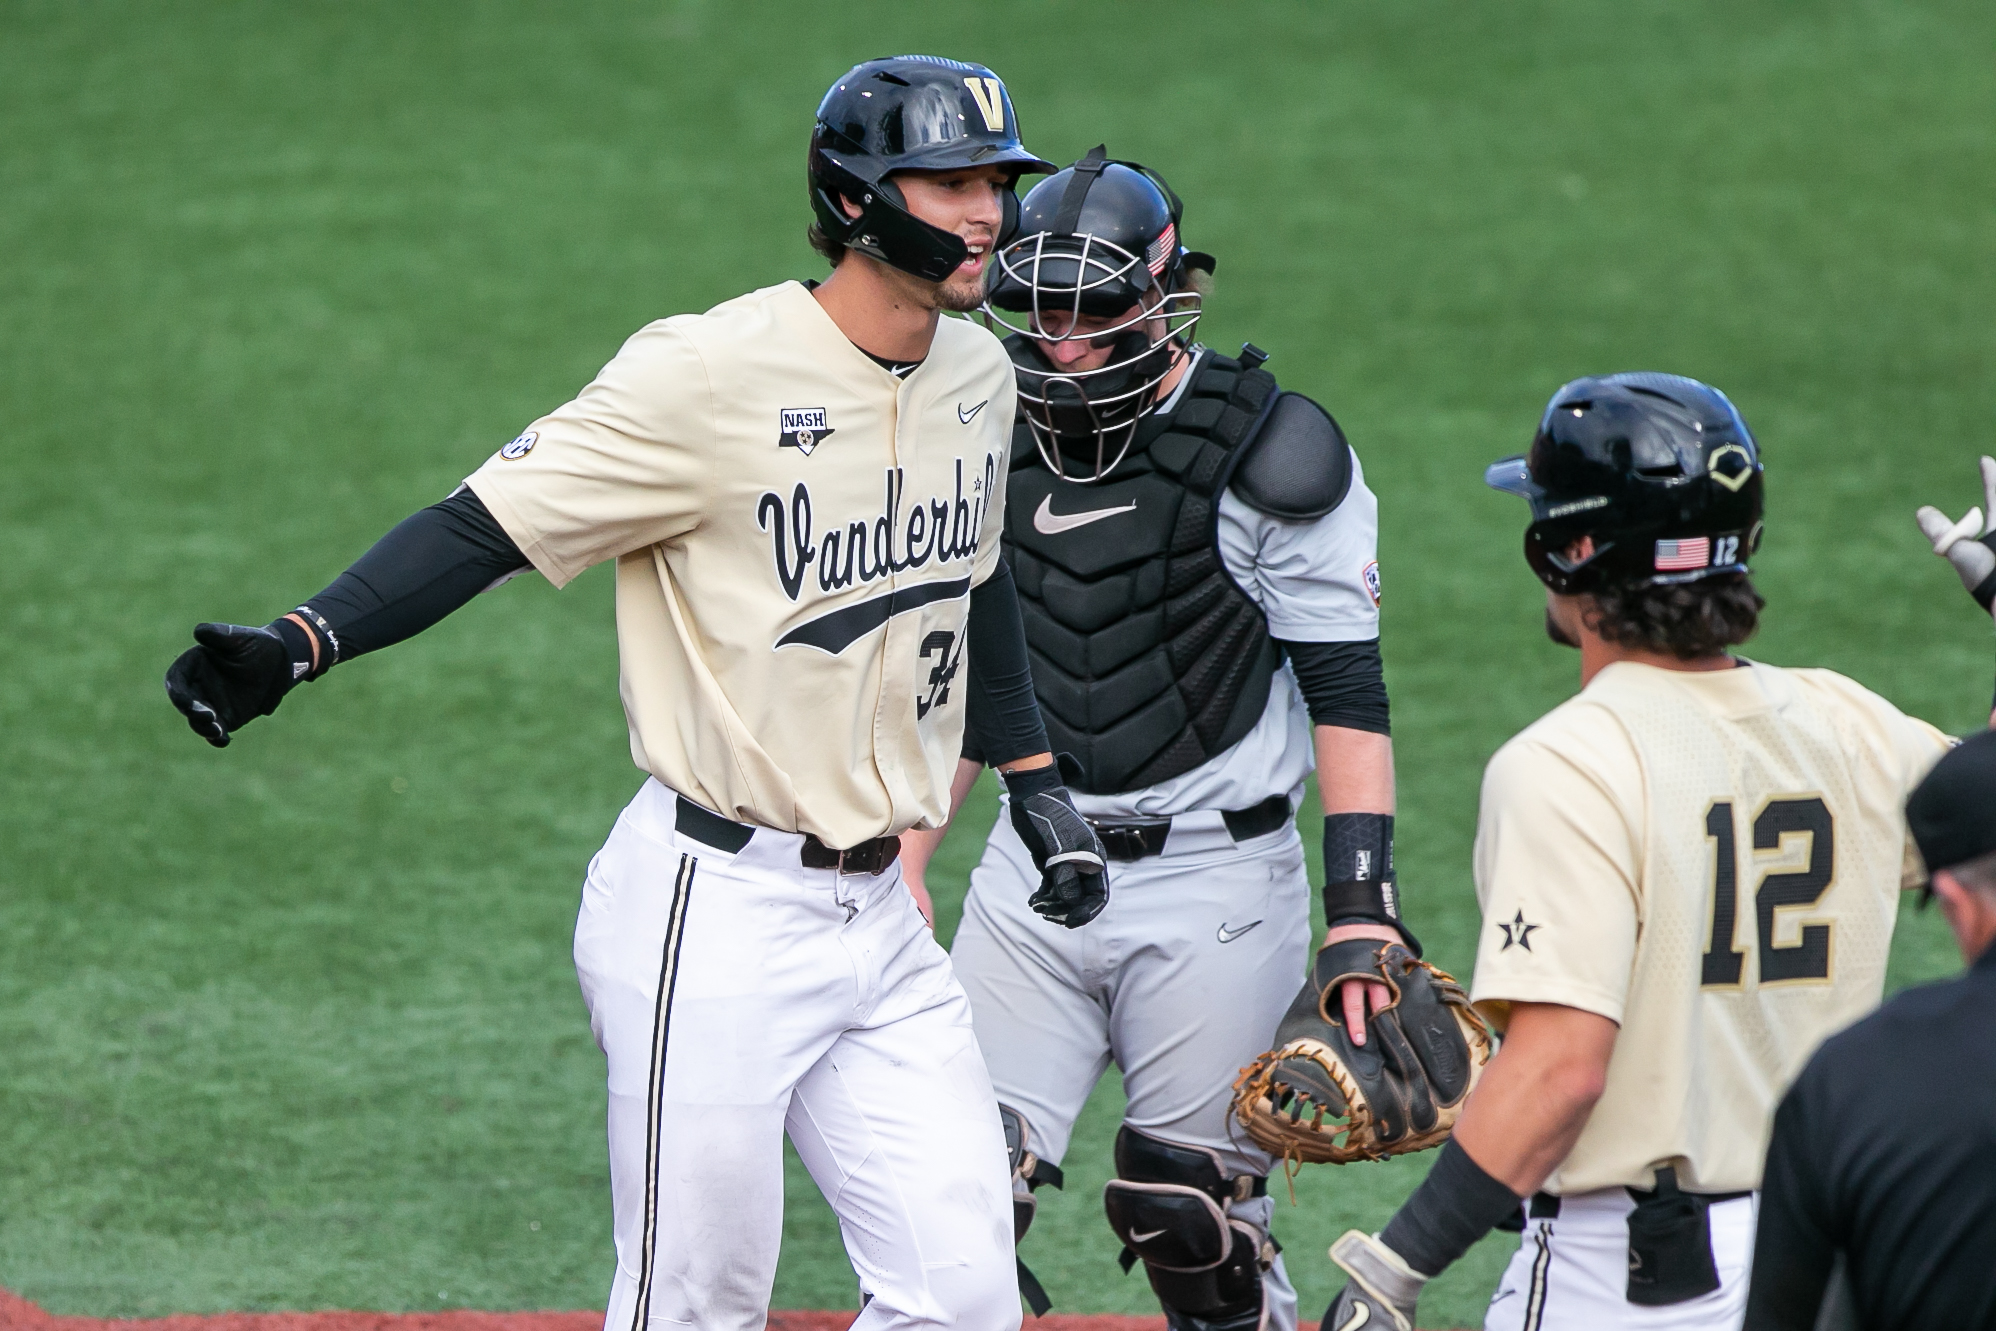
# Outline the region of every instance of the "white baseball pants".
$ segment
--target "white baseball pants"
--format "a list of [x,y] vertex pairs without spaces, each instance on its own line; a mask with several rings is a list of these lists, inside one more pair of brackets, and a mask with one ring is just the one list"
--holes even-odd
[[1721,1288],[1695,1299],[1659,1308],[1629,1303],[1626,1296],[1629,1267],[1627,1216],[1635,1204],[1623,1187],[1562,1197],[1559,1217],[1530,1219],[1519,1250],[1510,1262],[1492,1298],[1484,1331],[1733,1331],[1743,1323],[1757,1214],[1758,1194],[1715,1203],[1708,1212],[1714,1260]]
[[894,868],[874,878],[800,867],[800,836],[760,830],[734,855],[675,831],[676,795],[650,780],[623,813],[586,875],[574,953],[593,1032],[608,1061],[609,1139],[617,1262],[605,1331],[691,1326],[704,1331],[757,1331],[764,1326],[782,1230],[784,1132],[837,1215],[864,1299],[856,1331],[922,1327],[1014,1331],[1019,1325],[1007,1156],[993,1092],[972,1032],[968,1002]]
[[[1232,1083],[1240,1068],[1266,1048],[1302,981],[1310,947],[1310,889],[1301,841],[1293,826],[1236,844],[1218,812],[1197,812],[1176,818],[1163,855],[1109,866],[1111,902],[1093,922],[1072,932],[1039,918],[1025,903],[1039,881],[1030,857],[1002,813],[976,870],[951,956],[976,1016],[977,1032],[1000,1101],[1026,1117],[1035,1153],[1057,1164],[1066,1154],[1075,1120],[1111,1060],[1123,1071],[1128,1125],[1160,1139],[1216,1149],[1230,1172],[1267,1174],[1273,1162],[1228,1121]],[[1289,1331],[1296,1323],[1295,1296],[1278,1257],[1266,1281],[1271,1329]],[[1233,1204],[1230,1211],[1266,1230],[1274,1203],[1266,1197]]]

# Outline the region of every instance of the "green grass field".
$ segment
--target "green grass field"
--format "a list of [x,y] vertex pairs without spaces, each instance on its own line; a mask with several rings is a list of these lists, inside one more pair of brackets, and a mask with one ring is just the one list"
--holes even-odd
[[[966,11],[889,4],[0,3],[0,1060],[0,1282],[56,1311],[118,1316],[246,1308],[600,1307],[610,1270],[601,1075],[567,957],[580,872],[634,786],[617,698],[609,579],[599,569],[563,595],[524,579],[407,646],[338,670],[219,754],[194,739],[164,701],[158,678],[199,618],[262,622],[318,589],[395,520],[440,496],[525,422],[571,395],[641,323],[821,268],[804,244],[803,146],[816,96],[851,61],[900,49],[985,59],[1007,77],[1038,151],[1066,161],[1098,142],[1163,169],[1188,200],[1187,241],[1221,258],[1206,340],[1272,349],[1272,370],[1338,412],[1379,495],[1410,915],[1443,965],[1467,968],[1476,930],[1467,864],[1480,766],[1501,740],[1573,690],[1576,662],[1541,638],[1537,589],[1517,554],[1521,509],[1479,484],[1486,460],[1523,447],[1545,395],[1574,374],[1638,367],[1684,371],[1726,387],[1760,433],[1771,470],[1762,659],[1837,667],[1939,725],[1972,729],[1989,699],[1991,636],[1910,523],[1920,501],[1962,511],[1996,419],[1989,219],[1996,200],[1996,12],[1985,3],[1658,3],[1005,4]],[[1141,1276],[1121,1277],[1098,1201],[1118,1105],[1102,1090],[1026,1251],[1063,1310],[1150,1310]],[[1380,1225],[1425,1164],[1307,1170],[1277,1223],[1311,1316],[1334,1288],[1322,1247],[1347,1224]],[[824,1205],[796,1174],[777,1305],[850,1307],[854,1291]],[[1493,1239],[1423,1302],[1433,1325],[1475,1324],[1505,1246]],[[1906,913],[1894,952],[1895,985],[1957,969],[1940,919]],[[935,876],[949,931],[975,839],[960,835]]]

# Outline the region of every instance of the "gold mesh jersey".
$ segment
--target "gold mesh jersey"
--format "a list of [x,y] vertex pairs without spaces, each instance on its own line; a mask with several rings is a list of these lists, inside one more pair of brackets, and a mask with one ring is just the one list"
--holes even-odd
[[1016,407],[1013,369],[997,338],[964,320],[941,319],[928,358],[900,379],[851,344],[801,283],[753,291],[702,314],[672,317],[642,328],[574,400],[536,421],[466,482],[539,571],[560,587],[591,565],[615,558],[621,685],[635,763],[675,790],[728,818],[790,832],[812,832],[834,848],[944,820],[961,744],[967,677],[961,670],[969,588],[991,575],[999,558],[1006,456]]
[[1620,1024],[1604,1091],[1572,1152],[1545,1185],[1554,1194],[1652,1183],[1655,1166],[1675,1164],[1682,1187],[1714,1193],[1758,1187],[1771,1114],[1781,1091],[1820,1041],[1879,1002],[1900,888],[1918,881],[1918,860],[1903,819],[1905,796],[1953,741],[1835,672],[1752,665],[1712,672],[1683,672],[1621,661],[1499,749],[1484,774],[1474,865],[1483,922],[1471,998],[1501,1030],[1513,1001],[1556,1003],[1603,1015]]

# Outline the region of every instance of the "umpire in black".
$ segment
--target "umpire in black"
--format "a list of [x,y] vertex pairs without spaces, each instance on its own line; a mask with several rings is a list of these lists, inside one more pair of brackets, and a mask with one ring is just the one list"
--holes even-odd
[[1984,732],[1947,754],[1908,800],[1908,823],[1930,873],[1929,890],[1938,900],[1971,969],[1957,978],[1910,989],[1823,1045],[1776,1110],[1764,1181],[1745,1327],[1751,1331],[1996,1329],[1996,995],[1996,732]]

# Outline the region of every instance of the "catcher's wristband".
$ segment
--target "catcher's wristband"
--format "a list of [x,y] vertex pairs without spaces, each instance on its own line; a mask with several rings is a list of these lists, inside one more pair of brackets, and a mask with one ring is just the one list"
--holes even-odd
[[1388,925],[1399,931],[1410,950],[1419,957],[1422,947],[1402,921],[1393,863],[1394,816],[1374,813],[1334,813],[1326,816],[1323,826],[1323,857],[1326,880],[1323,895],[1327,923],[1334,925],[1354,920]]

